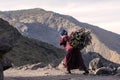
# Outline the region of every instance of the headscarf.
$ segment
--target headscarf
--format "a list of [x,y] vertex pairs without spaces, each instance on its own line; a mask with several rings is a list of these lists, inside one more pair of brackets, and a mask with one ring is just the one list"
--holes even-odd
[[67,35],[69,33],[67,31],[63,29],[63,30],[60,31],[60,33],[63,37],[63,35]]

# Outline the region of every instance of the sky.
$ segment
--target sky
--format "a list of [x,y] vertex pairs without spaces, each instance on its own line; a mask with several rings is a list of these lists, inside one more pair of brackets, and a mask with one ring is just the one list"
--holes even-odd
[[87,23],[98,26],[109,31],[116,32],[114,33],[120,34],[120,0],[0,0],[0,11],[5,11],[16,10],[27,9],[36,8],[40,8],[44,9],[48,11],[53,11],[61,14],[68,15],[72,16],[78,20],[78,21]]

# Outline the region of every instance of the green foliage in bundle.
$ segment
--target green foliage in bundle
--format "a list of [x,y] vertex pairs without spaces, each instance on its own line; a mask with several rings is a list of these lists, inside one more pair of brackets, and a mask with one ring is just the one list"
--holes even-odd
[[70,45],[76,48],[78,48],[82,49],[88,45],[92,44],[91,43],[91,40],[92,38],[90,34],[91,32],[86,30],[85,28],[82,28],[76,31],[71,33],[70,36],[69,41]]

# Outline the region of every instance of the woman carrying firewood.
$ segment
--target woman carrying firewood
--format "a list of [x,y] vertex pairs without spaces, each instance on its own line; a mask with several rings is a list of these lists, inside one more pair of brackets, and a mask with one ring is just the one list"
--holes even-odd
[[[68,73],[71,74],[71,70],[74,69],[84,70],[85,72],[82,74],[88,74],[89,72],[86,67],[83,60],[82,55],[80,51],[82,48],[79,47],[81,46],[77,47],[73,45],[75,43],[72,39],[72,37],[70,37],[73,36],[75,34],[72,33],[71,35],[72,36],[67,36],[69,35],[68,34],[66,30],[63,30],[60,32],[61,36],[60,43],[59,41],[60,46],[64,46],[66,50],[66,54],[63,61],[64,62],[64,66],[66,67]],[[72,43],[71,41],[72,41],[74,42]]]

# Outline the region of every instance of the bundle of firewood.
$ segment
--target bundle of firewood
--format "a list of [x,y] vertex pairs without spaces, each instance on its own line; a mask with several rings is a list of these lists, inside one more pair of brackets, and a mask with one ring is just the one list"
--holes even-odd
[[90,34],[91,32],[85,29],[86,28],[82,28],[76,31],[71,33],[69,39],[69,41],[70,45],[76,48],[78,48],[82,49],[88,45],[92,44],[91,43],[91,40],[92,38]]

